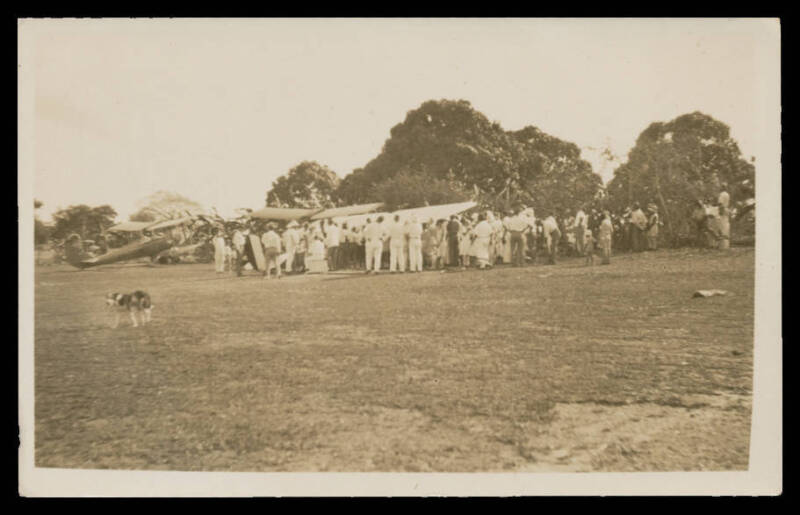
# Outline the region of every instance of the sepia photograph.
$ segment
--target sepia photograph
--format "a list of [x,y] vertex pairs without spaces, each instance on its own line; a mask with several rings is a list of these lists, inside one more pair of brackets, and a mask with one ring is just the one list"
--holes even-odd
[[781,263],[780,20],[763,19],[309,19],[18,19],[20,278],[20,494],[24,496],[478,495],[781,494]]

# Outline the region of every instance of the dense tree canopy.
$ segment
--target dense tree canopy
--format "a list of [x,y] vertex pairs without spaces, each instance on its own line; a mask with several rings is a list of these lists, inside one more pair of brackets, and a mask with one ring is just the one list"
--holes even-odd
[[203,211],[203,206],[197,202],[174,192],[161,190],[152,194],[138,202],[139,209],[129,217],[131,221],[150,222],[165,218],[185,216],[188,213],[196,214]]
[[459,186],[445,179],[432,178],[421,172],[404,169],[400,173],[373,186],[372,198],[382,202],[386,205],[386,210],[393,211],[398,209],[461,202],[470,199],[470,193]]
[[[577,204],[591,200],[601,187],[600,177],[593,174],[589,163],[580,159],[580,151],[577,146],[548,135],[533,126],[514,132],[507,132],[476,110],[466,101],[427,101],[407,114],[405,121],[394,127],[380,154],[366,165],[344,178],[336,196],[343,205],[374,201],[395,202],[392,188],[381,185],[398,183],[393,179],[399,174],[406,176],[400,183],[409,185],[409,176],[426,178],[438,193],[446,197],[459,198],[466,192],[476,192],[479,201],[496,208],[505,209],[520,202],[556,211],[573,210]],[[419,195],[414,199],[404,198],[405,203],[424,205],[428,198]]]
[[607,187],[609,207],[618,211],[634,202],[642,204],[653,202],[659,206],[665,225],[667,241],[677,243],[686,238],[691,226],[690,215],[694,203],[699,199],[716,198],[723,184],[727,182],[732,204],[754,196],[754,166],[742,158],[738,145],[730,136],[729,126],[699,111],[680,116],[669,122],[655,122],[645,129],[638,138],[635,146],[629,153],[627,162],[619,166]]
[[103,231],[114,224],[117,213],[111,206],[107,205],[92,207],[85,205],[76,205],[58,211],[53,214],[54,225],[52,233],[53,238],[64,239],[72,233],[76,233],[83,239],[97,240]]
[[267,192],[266,205],[274,207],[303,208],[324,208],[336,206],[335,193],[340,183],[339,177],[329,168],[314,161],[304,161],[291,169],[287,174],[274,181],[271,189]]
[[564,141],[547,134],[535,127],[529,126],[521,130],[510,133],[522,147],[522,158],[518,173],[514,174],[508,185],[512,195],[516,192],[518,199],[528,205],[534,206],[538,212],[566,216],[574,213],[577,208],[595,199],[602,189],[602,179],[592,171],[591,164],[581,158],[581,151],[576,144]]

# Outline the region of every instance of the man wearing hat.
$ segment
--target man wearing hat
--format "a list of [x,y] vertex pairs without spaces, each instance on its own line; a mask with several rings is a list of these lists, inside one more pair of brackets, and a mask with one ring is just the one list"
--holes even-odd
[[658,227],[660,223],[658,214],[657,205],[650,203],[647,208],[648,213],[649,215],[646,230],[647,250],[657,250],[658,234]]
[[270,271],[273,266],[276,270],[276,277],[280,279],[281,275],[280,264],[278,258],[281,252],[281,239],[275,231],[275,226],[273,223],[269,223],[266,228],[266,232],[262,235],[261,242],[263,247],[263,251],[266,262],[266,267],[264,273],[264,278],[269,279],[270,275]]

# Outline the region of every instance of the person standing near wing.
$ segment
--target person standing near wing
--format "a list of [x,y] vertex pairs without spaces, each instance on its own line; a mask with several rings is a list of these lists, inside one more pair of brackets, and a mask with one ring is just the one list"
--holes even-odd
[[364,236],[366,257],[365,261],[366,269],[366,273],[379,273],[381,266],[381,262],[383,249],[384,231],[382,223],[384,218],[380,215],[377,220],[373,222],[368,217],[366,226],[363,232]]
[[405,248],[405,228],[404,224],[400,222],[400,216],[395,214],[393,223],[389,226],[390,250],[390,273],[401,272],[405,272],[404,246]]
[[330,218],[325,228],[325,242],[327,250],[328,264],[329,270],[333,271],[337,270],[339,263],[339,257],[341,230],[335,222]]
[[555,265],[556,261],[558,247],[562,235],[554,216],[550,215],[542,221],[543,233],[546,240],[549,257],[548,258],[548,264]]
[[225,269],[225,239],[221,229],[215,229],[213,242],[215,253],[215,269],[216,273],[224,273]]
[[235,270],[237,276],[242,276],[243,261],[245,260],[245,252],[246,238],[244,233],[241,229],[241,227],[237,227],[232,238],[233,249],[235,254],[234,258],[235,260]]
[[267,231],[262,235],[261,240],[264,255],[266,262],[266,267],[264,271],[264,279],[270,279],[270,271],[273,266],[276,270],[276,278],[280,279],[281,275],[280,265],[278,258],[281,252],[281,239],[275,231],[275,226],[271,223],[267,225]]
[[422,225],[417,221],[416,216],[411,215],[406,229],[408,240],[409,270],[411,272],[422,272],[423,268],[422,243]]
[[448,260],[447,265],[451,267],[459,267],[459,237],[461,230],[461,226],[456,215],[452,215],[450,221],[446,227],[448,255]]
[[287,225],[286,229],[282,235],[283,245],[286,252],[285,270],[287,273],[295,270],[294,261],[295,263],[295,256],[299,242],[299,235],[297,229],[296,229],[298,225],[296,221],[290,221]]

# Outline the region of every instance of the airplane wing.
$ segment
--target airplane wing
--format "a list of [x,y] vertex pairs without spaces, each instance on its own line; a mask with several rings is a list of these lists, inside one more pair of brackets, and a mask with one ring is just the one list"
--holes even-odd
[[478,203],[470,201],[470,202],[455,203],[400,210],[393,212],[376,212],[351,216],[333,217],[337,222],[346,223],[350,226],[359,226],[365,224],[367,218],[374,220],[379,216],[383,216],[385,222],[393,219],[394,215],[400,215],[401,221],[404,221],[413,214],[420,223],[428,221],[430,219],[437,220],[441,218],[447,219],[454,214],[460,213],[475,207]]
[[374,212],[383,207],[383,203],[373,203],[369,204],[365,204],[342,207],[336,208],[326,209],[311,216],[310,219],[312,221],[331,218],[337,218],[353,216]]
[[253,211],[249,215],[253,218],[267,220],[285,221],[296,220],[311,216],[322,211],[323,210],[317,209],[281,208],[268,207]]
[[478,205],[473,200],[468,202],[456,203],[422,207],[418,208],[399,210],[391,214],[394,215],[400,215],[402,221],[413,215],[414,215],[420,223],[432,219],[435,221],[439,219],[448,219],[450,216],[464,212]]
[[188,223],[193,221],[193,217],[181,217],[183,218],[171,219],[154,223],[146,227],[146,230],[150,231],[161,230]]
[[107,229],[107,232],[139,232],[143,230],[149,226],[153,224],[153,222],[136,222],[130,221],[128,222],[123,222],[113,226]]

